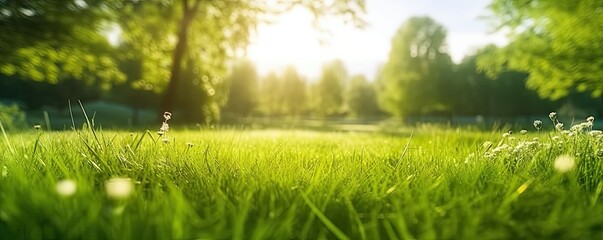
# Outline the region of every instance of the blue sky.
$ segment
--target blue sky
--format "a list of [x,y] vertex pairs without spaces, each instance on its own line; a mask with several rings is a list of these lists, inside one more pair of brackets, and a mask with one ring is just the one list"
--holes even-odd
[[275,19],[274,23],[270,25],[264,24],[258,27],[256,36],[254,36],[248,49],[248,57],[255,61],[259,72],[263,75],[271,71],[277,71],[290,64],[296,66],[301,73],[312,80],[319,77],[322,64],[333,59],[339,59],[343,60],[350,74],[362,74],[371,80],[375,76],[378,68],[387,61],[390,50],[391,40],[397,30],[405,20],[413,16],[421,16],[428,15],[447,28],[449,52],[455,62],[460,62],[465,55],[472,53],[475,49],[490,43],[504,45],[506,41],[504,33],[494,33],[491,24],[483,18],[489,16],[490,12],[486,9],[491,0],[426,0],[422,1],[400,0],[366,0],[367,13],[364,18],[369,24],[365,29],[357,29],[349,25],[345,25],[339,18],[327,18],[322,22],[324,27],[329,28],[329,33],[319,33],[312,25],[312,16],[306,9],[298,8]]

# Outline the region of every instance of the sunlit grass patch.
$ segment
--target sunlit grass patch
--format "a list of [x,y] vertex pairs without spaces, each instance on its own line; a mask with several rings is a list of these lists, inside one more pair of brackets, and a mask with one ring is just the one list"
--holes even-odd
[[170,126],[168,145],[154,131],[136,132],[103,131],[86,128],[77,131],[51,132],[40,129],[14,134],[8,133],[0,145],[0,238],[20,239],[43,238],[182,239],[208,238],[213,239],[335,239],[454,238],[458,239],[543,238],[591,238],[599,236],[603,230],[603,208],[600,195],[603,189],[602,140],[591,128],[575,129],[573,135],[563,131],[515,130],[519,134],[457,129],[424,125],[394,134],[287,130],[264,130],[210,129],[186,131]]

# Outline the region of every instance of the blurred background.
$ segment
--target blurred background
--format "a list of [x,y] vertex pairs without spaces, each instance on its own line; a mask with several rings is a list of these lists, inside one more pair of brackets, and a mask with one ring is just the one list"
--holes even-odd
[[471,124],[488,128],[498,124],[531,124],[534,119],[545,119],[549,112],[556,111],[567,121],[581,121],[589,115],[601,116],[603,112],[603,0],[461,0],[457,1],[435,0],[420,1],[400,0],[276,0],[229,0],[219,1],[185,0],[0,0],[0,120],[6,128],[28,127],[34,124],[50,125],[54,129],[70,129],[72,116],[82,119],[81,102],[89,116],[106,127],[127,128],[155,126],[165,110],[173,113],[172,122],[200,126],[219,124],[267,126],[306,126],[345,125],[361,130],[384,122],[406,124],[429,122],[451,124]]

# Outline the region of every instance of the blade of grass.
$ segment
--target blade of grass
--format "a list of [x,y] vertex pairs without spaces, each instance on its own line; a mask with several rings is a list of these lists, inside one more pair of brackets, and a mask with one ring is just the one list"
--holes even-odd
[[361,220],[351,201],[348,197],[345,197],[344,202],[346,205],[346,206],[350,213],[351,217],[355,222],[357,226],[358,230],[358,231],[360,234],[360,239],[367,239],[365,230],[364,225]]
[[323,223],[338,239],[349,240],[350,238],[344,233],[331,221],[311,202],[305,194],[304,192],[300,191],[300,194],[305,202],[310,208],[311,210]]
[[101,143],[99,139],[93,126],[93,122],[89,119],[85,110],[83,106],[83,105],[79,99],[78,102],[85,118],[86,120],[87,126],[88,128],[92,133],[98,145],[102,147]]
[[44,113],[44,117],[46,125],[48,131],[52,131],[52,128],[50,123],[49,116],[47,111],[42,112]]
[[395,169],[398,169],[401,163],[403,158],[406,154],[409,148],[410,144],[411,143],[414,132],[415,131],[411,132],[408,142],[405,147],[403,151],[397,164],[396,165]]
[[72,109],[71,102],[72,101],[68,100],[68,104],[70,116],[72,124],[72,130],[76,131],[76,130],[73,114]]
[[2,131],[4,139],[5,139],[5,143],[6,142],[9,149],[14,155],[15,153],[15,151],[12,146],[8,138],[4,128],[1,121],[0,122],[0,130]]

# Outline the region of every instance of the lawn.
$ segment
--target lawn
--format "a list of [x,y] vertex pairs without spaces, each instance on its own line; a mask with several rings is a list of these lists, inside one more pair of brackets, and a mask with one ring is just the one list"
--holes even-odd
[[515,128],[512,135],[477,130],[424,125],[392,133],[321,132],[317,131],[218,129],[183,130],[174,125],[162,138],[154,131],[136,132],[82,129],[58,132],[41,129],[5,133],[0,142],[0,239],[360,239],[603,239],[603,207],[600,194],[603,187],[603,139],[588,126],[568,132],[531,130],[525,135]]

